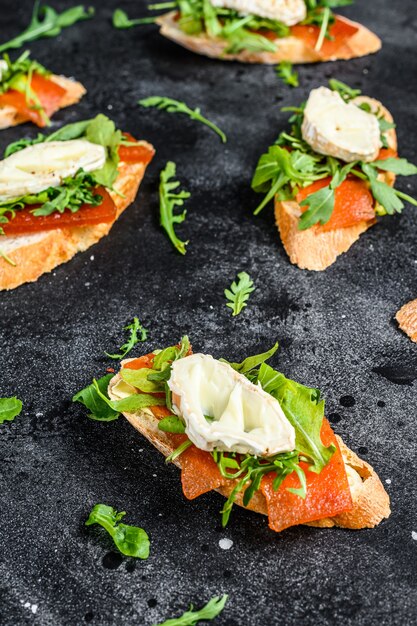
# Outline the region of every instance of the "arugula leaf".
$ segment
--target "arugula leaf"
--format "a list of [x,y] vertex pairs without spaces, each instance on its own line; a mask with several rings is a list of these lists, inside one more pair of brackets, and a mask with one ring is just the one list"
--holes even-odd
[[[9,264],[14,267],[16,267],[17,264],[8,256],[2,248],[0,248],[0,257],[1,257]],[[4,233],[3,229],[0,226],[0,235]],[[2,221],[2,217],[0,213],[0,223],[4,223],[4,221]]]
[[320,399],[320,392],[316,389],[309,388],[285,377],[284,375],[277,372],[267,364],[263,363],[259,371],[258,380],[263,388],[279,402],[287,418],[296,430],[296,449],[304,456],[308,458],[311,464],[309,470],[318,474],[327,465],[334,453],[335,447],[331,444],[328,448],[322,444],[320,434],[322,424],[324,416],[324,401]]
[[94,193],[95,181],[91,175],[80,169],[74,176],[65,178],[59,186],[55,187],[50,187],[43,191],[36,194],[31,194],[0,203],[0,223],[5,223],[9,221],[8,214],[13,218],[16,210],[26,208],[31,205],[41,205],[30,211],[36,216],[45,216],[57,212],[62,214],[66,209],[75,214],[85,203],[91,206],[98,206],[103,202],[103,197],[99,194]]
[[[79,402],[89,409],[88,417],[94,420],[108,422],[118,419],[120,412],[112,408],[107,401],[103,400],[102,395],[107,395],[107,389],[113,374],[107,374],[94,383],[91,384],[74,395],[72,399],[73,402]],[[98,386],[100,394],[96,391]]]
[[242,374],[246,374],[263,363],[271,358],[277,351],[279,346],[278,342],[276,342],[273,347],[269,350],[263,353],[245,358],[241,363],[234,363],[223,360],[225,359],[220,359],[221,361],[226,362],[230,365],[233,369]]
[[155,23],[155,18],[148,18],[130,19],[125,11],[118,8],[113,12],[112,23],[115,28],[120,29],[127,29],[139,25]]
[[180,240],[175,233],[175,225],[184,222],[186,215],[186,209],[178,215],[174,213],[175,208],[184,204],[184,200],[189,198],[192,195],[187,191],[173,192],[180,186],[180,182],[171,180],[176,174],[176,164],[170,160],[166,165],[165,169],[161,171],[160,176],[159,194],[160,202],[160,223],[174,247],[184,256],[186,252],[186,247],[189,242]]
[[222,142],[226,143],[227,139],[225,133],[215,124],[202,115],[199,108],[192,109],[183,102],[170,98],[162,96],[152,96],[138,101],[138,104],[146,108],[155,107],[160,110],[164,110],[170,113],[181,113],[187,115],[192,119],[198,121],[212,129],[216,133],[218,134]]
[[86,10],[82,5],[75,6],[59,13],[51,7],[47,5],[40,6],[40,0],[35,0],[31,21],[28,26],[21,34],[6,42],[0,45],[0,52],[15,48],[19,48],[28,42],[47,37],[56,37],[61,33],[62,29],[70,26],[79,21],[91,18],[94,14],[94,9],[91,7]]
[[300,203],[300,206],[307,206],[310,208],[301,215],[298,226],[299,230],[304,230],[309,228],[318,222],[323,224],[329,221],[334,209],[335,199],[334,190],[328,185],[310,195]]
[[113,359],[123,359],[133,348],[136,344],[140,342],[144,342],[147,338],[148,331],[142,325],[137,317],[134,317],[132,323],[124,327],[124,330],[130,331],[130,335],[128,340],[124,343],[120,349],[120,354],[110,354],[106,352],[105,353],[107,356]]
[[181,434],[185,433],[185,426],[182,420],[178,416],[172,415],[166,417],[162,419],[158,422],[158,427],[161,431],[177,434]]
[[237,276],[239,282],[233,281],[229,289],[224,289],[224,294],[227,300],[226,306],[232,309],[232,316],[237,316],[247,305],[247,301],[250,295],[255,289],[253,282],[250,277],[246,272],[240,272]]
[[23,405],[22,401],[16,397],[11,397],[7,398],[0,398],[0,425],[6,421],[12,421],[21,413]]
[[191,441],[192,440],[187,439],[179,446],[167,457],[166,456],[165,463],[167,464],[172,463],[187,449],[193,445]]
[[339,93],[339,94],[345,102],[349,102],[353,99],[362,94],[361,90],[352,88],[348,85],[333,78],[329,80],[329,85],[330,89]]
[[96,379],[93,379],[93,384],[98,395],[110,408],[119,413],[127,412],[132,413],[140,411],[144,408],[155,406],[163,406],[167,403],[164,398],[158,397],[145,393],[133,394],[122,399],[113,401],[108,398],[107,394],[102,391]]
[[169,619],[158,625],[153,626],[195,626],[198,622],[206,620],[211,620],[218,616],[223,610],[229,596],[225,594],[222,596],[215,596],[203,607],[199,610],[194,610],[193,605],[190,605],[190,609],[182,614],[181,617]]
[[376,167],[377,169],[391,172],[397,175],[407,176],[416,175],[417,173],[417,167],[413,164],[409,162],[404,158],[388,158],[384,160],[377,160],[372,162],[372,167]]
[[299,79],[298,74],[293,68],[292,64],[287,61],[282,61],[277,65],[275,69],[278,76],[282,79],[284,83],[292,87],[299,87]]
[[124,512],[118,512],[113,507],[103,504],[96,504],[93,508],[85,524],[87,526],[98,524],[104,528],[112,538],[117,548],[123,555],[143,559],[149,558],[150,544],[149,538],[144,529],[118,522],[127,514]]
[[137,370],[126,368],[122,368],[120,371],[121,378],[128,384],[136,388],[145,393],[156,393],[164,391],[163,383],[148,378],[148,376],[154,372],[154,369],[142,368]]

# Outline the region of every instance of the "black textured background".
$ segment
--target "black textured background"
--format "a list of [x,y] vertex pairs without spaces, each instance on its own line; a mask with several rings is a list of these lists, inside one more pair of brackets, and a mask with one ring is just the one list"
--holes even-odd
[[[89,90],[79,106],[58,113],[53,126],[104,112],[112,115],[120,127],[154,143],[157,151],[136,201],[113,228],[111,236],[35,283],[1,295],[1,396],[17,394],[24,402],[23,414],[0,429],[0,623],[6,625],[150,625],[182,612],[191,601],[199,606],[213,595],[228,592],[230,601],[216,624],[228,626],[417,624],[417,602],[416,479],[416,348],[397,328],[393,315],[403,303],[417,296],[416,209],[408,206],[403,215],[384,219],[324,273],[305,272],[291,266],[280,243],[269,207],[256,219],[251,212],[259,199],[250,190],[251,176],[259,155],[271,144],[288,119],[279,107],[300,102],[310,90],[334,75],[384,102],[397,120],[401,155],[415,161],[417,44],[415,0],[358,2],[343,13],[372,27],[384,40],[383,50],[376,56],[345,62],[300,68],[301,88],[292,91],[277,79],[272,67],[220,63],[194,55],[161,38],[153,26],[116,32],[109,21],[116,2],[95,0],[96,18],[66,30],[59,38],[31,43],[33,55],[57,73],[76,76]],[[392,498],[392,517],[376,529],[357,532],[299,527],[274,535],[262,516],[236,509],[226,530],[220,528],[221,497],[213,492],[190,503],[183,498],[177,469],[165,466],[162,457],[122,419],[107,425],[88,420],[82,407],[69,402],[73,394],[112,364],[102,353],[117,348],[123,341],[122,327],[136,314],[149,329],[149,341],[134,354],[177,342],[182,333],[189,333],[195,349],[236,359],[282,342],[273,364],[290,376],[323,389],[331,422],[349,445],[377,469]],[[85,528],[83,524],[93,504],[103,501],[129,513],[125,521],[143,526],[151,534],[151,557],[145,562],[118,557],[104,531]],[[177,230],[190,241],[188,255],[178,256],[158,226],[157,178],[168,158],[176,161],[179,178],[192,193],[186,222]],[[229,140],[225,147],[208,128],[182,117],[136,107],[137,99],[155,94],[171,96],[199,107],[225,130]],[[243,314],[233,319],[225,306],[223,290],[241,269],[251,273],[257,288]],[[0,42],[21,31],[29,19],[32,0],[0,1]],[[38,132],[29,125],[1,132],[1,149],[20,136]],[[144,14],[145,2],[122,2],[129,14]],[[416,180],[401,179],[400,188],[417,194]],[[226,537],[234,541],[230,551],[220,549],[219,540]],[[53,5],[61,9],[72,3],[54,0]]]

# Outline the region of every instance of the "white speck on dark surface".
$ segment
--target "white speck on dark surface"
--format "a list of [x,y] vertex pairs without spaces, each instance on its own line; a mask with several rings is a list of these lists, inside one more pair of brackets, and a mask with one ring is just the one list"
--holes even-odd
[[223,550],[229,550],[232,548],[233,544],[233,540],[232,540],[228,538],[221,538],[219,541],[219,547]]
[[388,478],[385,480],[386,484],[390,485],[392,482],[392,480]]
[[417,541],[417,531],[412,531],[412,539],[416,541]]

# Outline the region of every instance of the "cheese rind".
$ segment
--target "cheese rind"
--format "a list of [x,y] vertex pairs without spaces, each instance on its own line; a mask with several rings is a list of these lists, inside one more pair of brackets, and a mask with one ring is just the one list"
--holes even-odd
[[288,26],[294,25],[305,19],[307,12],[306,5],[304,0],[210,0],[213,6],[237,10],[241,14],[247,15],[250,14],[256,16],[279,21]]
[[325,87],[321,87],[311,91],[304,112],[304,117],[301,129],[303,138],[312,148],[317,153],[338,158],[346,162],[360,161],[371,162],[376,159],[382,146],[380,135],[381,133],[378,121],[376,116],[361,109],[353,103],[347,103],[341,98],[340,94]]
[[74,176],[79,169],[89,172],[102,168],[105,164],[106,156],[105,147],[92,143],[84,139],[64,141],[53,141],[33,145],[13,154],[0,162],[0,202],[11,200],[27,194],[36,194],[50,187],[59,186],[64,178]]
[[295,450],[295,430],[286,417],[278,401],[227,364],[219,361],[208,355],[195,354],[174,362],[168,385],[172,392],[173,411],[185,420],[186,433],[190,439],[198,448],[209,451],[213,449],[264,456]]

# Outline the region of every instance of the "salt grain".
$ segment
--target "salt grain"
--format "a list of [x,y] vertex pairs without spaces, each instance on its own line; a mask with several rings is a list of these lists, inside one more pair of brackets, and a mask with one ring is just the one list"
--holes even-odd
[[411,536],[412,534],[412,539],[415,541],[417,541],[417,533],[416,531],[412,531]]
[[385,480],[386,484],[391,484],[392,480],[391,482],[391,478],[390,480],[389,478]]
[[227,538],[223,538],[219,540],[219,545],[221,549],[225,550],[229,550],[233,545],[233,541]]

